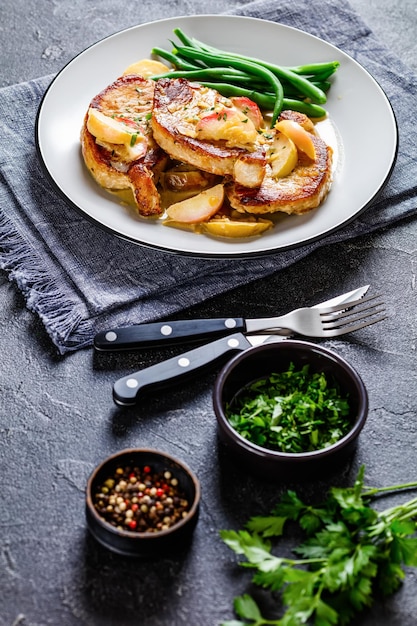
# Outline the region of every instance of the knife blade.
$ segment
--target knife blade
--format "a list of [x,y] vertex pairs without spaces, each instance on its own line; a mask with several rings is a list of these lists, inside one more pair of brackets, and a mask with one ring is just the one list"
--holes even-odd
[[[228,318],[194,319],[145,323],[113,328],[99,332],[95,335],[93,344],[96,351],[110,351],[133,350],[145,347],[167,345],[171,345],[186,340],[191,341],[205,339],[211,339],[233,333],[267,332],[287,335],[288,331],[274,327],[274,321],[278,318],[250,319],[228,317]],[[364,296],[369,288],[369,284],[352,291],[345,293],[311,307],[323,309],[328,307],[356,301]]]

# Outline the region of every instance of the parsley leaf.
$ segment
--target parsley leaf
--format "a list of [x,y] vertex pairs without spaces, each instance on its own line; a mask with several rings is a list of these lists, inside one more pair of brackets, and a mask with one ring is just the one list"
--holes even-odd
[[[359,612],[374,603],[376,589],[388,596],[398,589],[405,577],[404,566],[417,567],[417,497],[382,511],[375,510],[370,504],[371,499],[384,493],[417,487],[417,482],[392,487],[370,488],[364,486],[364,467],[361,467],[353,487],[330,489],[324,502],[317,507],[304,503],[294,491],[287,491],[269,516],[253,516],[242,531],[220,531],[221,538],[234,552],[242,557],[241,565],[254,571],[252,582],[264,589],[280,593],[282,604],[280,617],[274,620],[264,618],[259,607],[248,594],[235,599],[235,612],[244,622],[224,622],[223,626],[262,625],[295,626],[311,623],[315,626],[348,626]],[[294,522],[306,535],[305,539],[292,550],[296,558],[274,556],[271,538],[284,536],[287,520]]]
[[248,522],[247,527],[250,530],[262,534],[263,537],[267,537],[280,536],[283,534],[284,526],[286,519],[285,517],[273,516],[257,516],[259,517],[254,517]]

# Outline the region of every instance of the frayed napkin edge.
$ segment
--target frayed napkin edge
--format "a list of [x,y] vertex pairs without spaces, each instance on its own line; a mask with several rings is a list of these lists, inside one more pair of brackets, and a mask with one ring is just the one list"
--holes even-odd
[[48,275],[37,261],[37,256],[35,252],[17,232],[15,227],[4,214],[0,214],[0,246],[2,250],[0,257],[0,266],[6,273],[8,280],[15,283],[23,295],[27,308],[39,316],[47,333],[61,355],[91,345],[92,325],[91,321],[86,321],[78,303],[68,299],[68,294],[64,295],[56,279]]

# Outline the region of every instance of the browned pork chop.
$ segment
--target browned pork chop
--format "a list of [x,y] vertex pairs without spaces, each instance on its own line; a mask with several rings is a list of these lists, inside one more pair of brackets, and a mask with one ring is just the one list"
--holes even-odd
[[[175,79],[166,78],[156,81],[154,100],[154,109],[152,119],[152,127],[155,141],[174,159],[189,164],[210,173],[222,176],[230,176],[249,187],[258,186],[262,180],[265,172],[265,150],[262,144],[257,141],[258,133],[250,120],[240,113],[240,119],[237,119],[237,111],[231,100],[223,97],[216,91],[181,78]],[[229,117],[229,113],[234,115],[238,122],[234,125]]]
[[301,214],[317,207],[322,203],[330,189],[332,181],[332,150],[314,131],[314,126],[310,119],[302,114],[289,111],[284,111],[280,119],[291,119],[302,125],[312,136],[316,154],[315,160],[310,159],[307,155],[299,150],[297,164],[289,175],[279,178],[273,178],[271,166],[267,164],[264,179],[259,187],[251,189],[232,182],[226,185],[226,193],[232,207],[240,212],[255,214],[263,214],[279,212],[290,214]]
[[[167,156],[154,141],[150,125],[153,103],[154,82],[135,75],[128,75],[119,78],[95,97],[92,101],[85,118],[81,133],[82,154],[87,167],[98,184],[106,189],[113,190],[131,189],[139,214],[146,216],[160,215],[162,211],[160,204],[160,197],[156,187],[159,175],[168,160]],[[115,121],[119,128],[119,135],[125,131],[129,134],[131,141],[120,143],[120,137],[110,135],[106,126],[107,117]],[[106,117],[96,121],[96,111]],[[114,143],[115,137],[118,142]]]

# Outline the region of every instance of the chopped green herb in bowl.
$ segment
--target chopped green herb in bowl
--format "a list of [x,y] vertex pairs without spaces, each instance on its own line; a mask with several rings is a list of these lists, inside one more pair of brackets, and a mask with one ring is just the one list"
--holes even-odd
[[327,447],[335,443],[350,431],[351,421],[348,397],[341,392],[339,384],[321,372],[311,372],[309,363],[297,369],[292,361],[286,371],[272,373],[267,377],[256,381],[245,387],[226,408],[226,415],[232,427],[243,437],[258,445],[289,453],[309,452]]
[[213,392],[213,406],[217,422],[219,438],[225,453],[222,457],[241,466],[242,470],[256,474],[269,480],[294,479],[313,479],[339,469],[352,455],[368,415],[368,395],[361,377],[351,365],[336,353],[316,344],[300,340],[287,340],[275,343],[265,343],[237,355],[223,367],[216,380]]

